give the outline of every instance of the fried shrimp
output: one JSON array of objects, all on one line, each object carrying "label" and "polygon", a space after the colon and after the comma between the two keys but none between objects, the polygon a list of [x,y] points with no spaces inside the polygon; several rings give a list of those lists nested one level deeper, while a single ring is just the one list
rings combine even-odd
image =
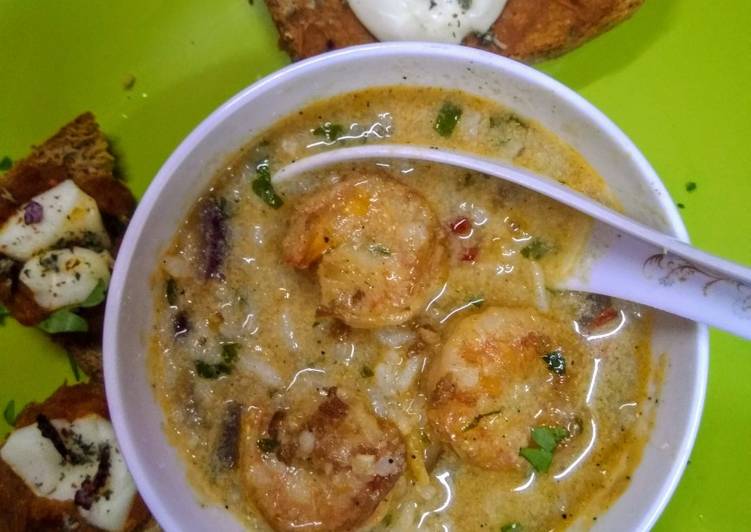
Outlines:
[{"label": "fried shrimp", "polygon": [[404,445],[396,427],[370,413],[365,406],[345,392],[333,387],[306,396],[300,400],[263,411],[256,409],[245,416],[241,449],[242,479],[251,499],[275,530],[290,531],[302,529],[336,531],[351,530],[365,523],[393,488],[405,469]]},{"label": "fried shrimp", "polygon": [[477,466],[495,470],[513,470],[521,468],[524,463],[518,450],[529,445],[531,428],[542,426],[561,426],[572,434],[576,432],[582,407],[574,403],[575,382],[585,369],[581,350],[574,334],[565,326],[539,314],[536,310],[493,307],[464,319],[455,326],[440,354],[431,364],[426,379],[429,397],[428,419],[438,438],[452,447],[459,456]]},{"label": "fried shrimp", "polygon": [[384,175],[352,176],[305,197],[297,207],[283,244],[284,256],[287,262],[299,269],[306,269],[317,264],[317,274],[320,285],[322,307],[353,327],[372,328],[403,323],[421,311],[436,287],[446,276],[446,255],[443,231],[426,200],[415,190]]}]

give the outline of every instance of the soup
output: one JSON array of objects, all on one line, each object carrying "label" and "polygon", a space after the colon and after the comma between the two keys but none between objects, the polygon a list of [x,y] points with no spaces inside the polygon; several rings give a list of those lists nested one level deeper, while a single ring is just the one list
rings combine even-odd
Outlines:
[{"label": "soup", "polygon": [[601,296],[555,290],[556,283],[574,267],[589,236],[590,221],[563,205],[497,179],[441,165],[400,161],[361,162],[327,168],[274,187],[270,173],[308,154],[334,147],[384,141],[446,147],[502,158],[549,176],[607,204],[615,204],[601,177],[572,149],[543,128],[496,103],[461,92],[419,87],[389,87],[362,91],[313,103],[276,123],[237,154],[200,197],[164,253],[154,280],[155,321],[149,357],[153,384],[164,411],[168,438],[183,456],[194,487],[208,503],[225,506],[251,530],[547,530],[589,526],[625,488],[648,436],[655,370],[649,350],[650,318],[639,306]]}]

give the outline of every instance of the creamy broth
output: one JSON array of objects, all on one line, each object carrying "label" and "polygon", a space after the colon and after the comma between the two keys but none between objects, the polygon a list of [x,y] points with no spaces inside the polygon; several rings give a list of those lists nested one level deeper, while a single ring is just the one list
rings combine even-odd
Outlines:
[{"label": "creamy broth", "polygon": [[[603,181],[578,154],[540,126],[494,103],[460,92],[410,87],[367,90],[312,104],[273,125],[238,154],[196,204],[164,254],[154,281],[156,317],[149,358],[153,383],[166,415],[166,433],[185,459],[193,486],[210,502],[226,506],[251,529],[496,530],[516,522],[529,531],[589,526],[624,489],[639,459],[649,428],[651,366],[649,317],[636,305],[597,296],[556,291],[549,288],[576,263],[589,234],[590,221],[565,206],[494,178],[438,165],[389,161],[338,166],[306,175],[271,192],[259,177],[305,155],[334,146],[387,141],[449,147],[503,158],[549,176],[609,205],[614,203]],[[448,111],[456,125],[450,133],[436,119]]]}]

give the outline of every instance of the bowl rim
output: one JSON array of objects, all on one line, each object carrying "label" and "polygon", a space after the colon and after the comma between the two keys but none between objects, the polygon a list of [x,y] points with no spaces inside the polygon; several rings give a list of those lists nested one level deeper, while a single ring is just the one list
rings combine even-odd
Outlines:
[{"label": "bowl rim", "polygon": [[[141,199],[121,243],[108,290],[114,294],[122,294],[133,255],[143,228],[156,203],[182,162],[217,126],[260,93],[285,83],[287,79],[319,68],[362,57],[395,56],[425,56],[464,60],[471,64],[479,63],[494,69],[511,69],[524,81],[546,88],[558,98],[588,117],[594,124],[604,130],[614,143],[626,149],[643,177],[657,193],[657,200],[668,225],[678,239],[689,242],[687,229],[664,184],[643,154],[623,131],[601,111],[577,92],[544,73],[517,61],[485,51],[460,45],[422,42],[391,42],[366,44],[333,51],[285,66],[239,91],[200,122],[164,162]],[[119,445],[139,492],[158,522],[168,530],[180,530],[180,523],[158,503],[159,495],[149,479],[153,475],[135,459],[137,443],[130,432],[125,417],[120,415],[125,398],[117,370],[117,343],[122,305],[119,298],[107,298],[103,336],[103,372],[110,415]],[[653,527],[673,495],[681,479],[697,437],[706,395],[709,361],[709,328],[699,322],[696,329],[696,385],[692,391],[687,429],[674,458],[667,477],[663,479],[658,496],[645,510],[639,528],[646,531]]]}]

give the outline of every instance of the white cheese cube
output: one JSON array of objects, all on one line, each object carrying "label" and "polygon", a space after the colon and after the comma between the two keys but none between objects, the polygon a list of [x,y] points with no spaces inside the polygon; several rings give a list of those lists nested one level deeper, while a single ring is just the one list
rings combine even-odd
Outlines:
[{"label": "white cheese cube", "polygon": [[51,420],[52,425],[61,433],[66,429],[64,440],[67,448],[80,458],[75,464],[64,460],[49,439],[45,438],[35,424],[24,427],[13,432],[0,451],[0,456],[37,496],[58,500],[73,500],[76,492],[87,477],[94,478],[99,465],[98,452],[101,446],[110,446],[110,467],[105,485],[99,490],[90,510],[79,508],[79,512],[90,524],[105,530],[115,531],[123,529],[137,491],[118,448],[111,422],[97,415],[91,414],[70,422],[61,419]]},{"label": "white cheese cube", "polygon": [[99,210],[95,200],[84,192],[71,180],[67,180],[34,197],[29,203],[35,202],[41,206],[41,220],[27,224],[24,219],[28,204],[21,207],[0,227],[0,252],[16,260],[24,261],[62,241],[93,240],[105,248],[110,247],[110,240],[104,228]]},{"label": "white cheese cube", "polygon": [[85,301],[101,280],[107,287],[110,279],[113,260],[108,251],[97,252],[79,246],[68,249],[52,250],[39,254],[25,263],[21,270],[20,281],[30,289],[38,305],[45,309],[52,311],[68,306],[75,306]]}]

